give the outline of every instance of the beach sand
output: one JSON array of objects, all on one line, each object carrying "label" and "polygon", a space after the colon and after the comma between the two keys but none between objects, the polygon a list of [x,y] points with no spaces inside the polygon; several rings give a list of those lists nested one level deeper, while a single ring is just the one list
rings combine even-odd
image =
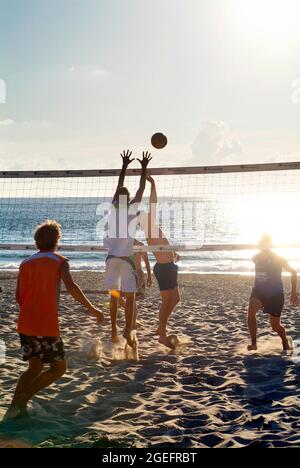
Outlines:
[{"label": "beach sand", "polygon": [[[61,298],[61,326],[68,358],[68,371],[61,381],[35,398],[26,419],[0,424],[0,446],[20,443],[44,447],[99,447],[107,445],[135,446],[220,447],[300,447],[300,368],[295,355],[281,353],[280,340],[273,334],[269,334],[268,318],[261,313],[259,320],[261,349],[256,354],[247,354],[245,350],[248,342],[246,311],[252,281],[250,277],[211,275],[181,275],[182,302],[172,317],[170,331],[181,337],[184,345],[172,353],[158,345],[154,332],[157,325],[159,293],[155,286],[139,307],[139,356],[126,356],[124,349],[115,348],[111,345],[106,295],[98,294],[103,288],[103,276],[94,272],[75,273],[76,279],[91,299],[105,310],[107,319],[100,329],[66,293]],[[5,290],[0,299],[1,335],[7,346],[7,360],[0,368],[0,420],[8,407],[17,378],[25,368],[20,359],[19,341],[15,329],[17,309],[14,299],[16,273],[1,272],[0,285]],[[287,305],[284,316],[284,324],[295,341],[299,337],[300,313]],[[100,358],[92,344],[101,342]],[[123,311],[120,315],[120,326],[123,322]]]}]

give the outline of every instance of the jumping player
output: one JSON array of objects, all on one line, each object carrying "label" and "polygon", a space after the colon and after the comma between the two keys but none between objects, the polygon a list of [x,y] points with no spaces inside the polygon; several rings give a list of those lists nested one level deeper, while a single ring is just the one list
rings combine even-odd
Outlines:
[{"label": "jumping player", "polygon": [[298,305],[297,288],[297,272],[290,266],[286,260],[272,252],[272,238],[268,235],[264,235],[259,244],[260,253],[253,258],[256,272],[255,283],[250,300],[248,314],[248,326],[251,339],[251,343],[248,347],[248,351],[257,350],[257,322],[256,318],[258,311],[262,309],[265,313],[269,314],[271,326],[274,332],[278,333],[282,341],[284,351],[290,349],[289,341],[287,337],[285,329],[281,323],[281,316],[285,301],[282,275],[283,269],[291,274],[291,301],[292,305]]},{"label": "jumping player", "polygon": [[110,309],[111,319],[113,326],[113,341],[117,340],[117,331],[116,326],[120,296],[124,294],[126,303],[125,308],[126,324],[123,336],[127,340],[127,344],[132,347],[134,345],[132,334],[135,318],[135,297],[137,290],[136,267],[133,248],[136,235],[138,220],[138,210],[144,194],[146,184],[147,168],[152,158],[148,152],[144,152],[142,160],[138,160],[142,168],[139,188],[133,200],[130,200],[130,194],[128,190],[124,185],[127,168],[134,160],[130,151],[121,153],[123,164],[119,179],[118,184],[112,203],[112,211],[109,217],[108,230],[104,240],[104,244],[108,249],[105,280],[106,289],[110,291]]},{"label": "jumping player", "polygon": [[[159,343],[169,348],[174,348],[167,338],[167,327],[170,316],[181,299],[178,284],[178,267],[176,264],[179,259],[178,255],[173,251],[153,252],[157,262],[154,268],[153,272],[157,280],[159,287],[162,301],[159,314],[159,326],[157,333],[159,336]],[[158,197],[155,182],[153,178],[149,176],[147,179],[151,185],[150,206],[150,210],[148,218],[148,225],[145,229],[146,238],[149,246],[154,246],[158,245],[169,246],[170,244],[168,240],[162,231],[157,225],[156,220]]]}]

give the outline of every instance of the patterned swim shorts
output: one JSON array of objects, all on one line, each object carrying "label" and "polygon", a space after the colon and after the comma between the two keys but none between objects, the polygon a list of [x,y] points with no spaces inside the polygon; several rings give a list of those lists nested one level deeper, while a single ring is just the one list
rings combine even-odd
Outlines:
[{"label": "patterned swim shorts", "polygon": [[33,337],[20,334],[20,338],[22,349],[23,361],[28,361],[34,358],[40,359],[45,364],[61,361],[65,359],[64,346],[63,342],[61,337]]}]

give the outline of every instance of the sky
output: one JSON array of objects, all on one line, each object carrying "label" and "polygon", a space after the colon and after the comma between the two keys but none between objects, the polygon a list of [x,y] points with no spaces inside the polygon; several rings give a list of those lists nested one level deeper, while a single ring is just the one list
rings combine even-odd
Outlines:
[{"label": "sky", "polygon": [[0,0],[0,170],[95,169],[119,167],[121,149],[131,148],[137,158],[143,150],[151,150],[150,137],[158,130],[168,135],[169,144],[165,150],[153,151],[155,167],[253,163],[300,160],[300,0]]}]

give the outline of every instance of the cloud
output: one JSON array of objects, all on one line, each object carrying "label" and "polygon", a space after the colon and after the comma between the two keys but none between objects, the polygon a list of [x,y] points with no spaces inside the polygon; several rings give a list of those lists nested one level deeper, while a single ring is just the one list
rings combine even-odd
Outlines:
[{"label": "cloud", "polygon": [[11,119],[6,119],[1,121],[0,122],[0,127],[7,127],[15,124],[15,121]]},{"label": "cloud", "polygon": [[243,145],[244,147],[242,163],[266,163],[299,161],[300,157],[300,140],[299,133],[296,131],[274,129],[270,131],[259,130],[257,131],[243,133]]},{"label": "cloud", "polygon": [[0,121],[0,131],[1,145],[3,145],[4,141],[9,141],[14,142],[30,140],[31,141],[35,141],[55,138],[60,135],[60,129],[59,125],[53,122],[49,121],[34,120],[22,121],[16,121],[9,119],[5,119],[7,120]]},{"label": "cloud", "polygon": [[[120,152],[123,146],[113,143],[112,145],[103,143],[102,139],[92,139],[84,138],[61,139],[57,138],[42,140],[31,140],[27,139],[11,140],[1,140],[0,149],[0,164],[1,170],[55,170],[100,169],[109,169],[120,168],[121,163]],[[140,167],[136,161],[135,168]],[[140,157],[140,154],[135,155]]]},{"label": "cloud", "polygon": [[243,148],[240,140],[238,137],[225,122],[211,121],[207,121],[202,123],[199,133],[192,146],[192,151],[193,155],[192,162],[197,165],[202,164],[217,165],[241,156],[243,152]]},{"label": "cloud", "polygon": [[72,76],[77,76],[83,78],[101,78],[106,76],[109,74],[108,70],[107,70],[95,65],[90,65],[88,66],[72,66],[68,68],[68,73]]}]

